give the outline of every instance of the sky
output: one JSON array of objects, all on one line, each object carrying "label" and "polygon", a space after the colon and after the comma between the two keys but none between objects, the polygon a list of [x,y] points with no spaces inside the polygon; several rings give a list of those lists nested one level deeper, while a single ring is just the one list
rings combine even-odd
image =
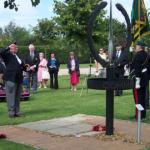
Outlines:
[{"label": "sky", "polygon": [[[30,0],[16,0],[16,2],[18,5],[19,10],[17,12],[13,10],[5,9],[4,10],[3,4],[4,0],[0,0],[0,27],[4,27],[6,25],[11,21],[15,22],[17,25],[22,26],[28,28],[35,26],[38,22],[38,19],[46,18],[50,19],[51,18],[55,15],[53,11],[53,9],[54,5],[53,0],[41,0],[40,4],[36,7],[32,7],[31,2]],[[122,22],[125,22],[123,16],[121,16],[117,9],[116,9],[114,5],[117,3],[121,3],[127,11],[130,17],[132,6],[132,4],[133,0],[112,0],[113,4],[113,17],[116,18]],[[144,0],[145,2],[146,8],[150,8],[150,0]],[[104,0],[108,2],[110,1],[108,0]],[[106,7],[109,8],[109,7],[110,6]]]}]

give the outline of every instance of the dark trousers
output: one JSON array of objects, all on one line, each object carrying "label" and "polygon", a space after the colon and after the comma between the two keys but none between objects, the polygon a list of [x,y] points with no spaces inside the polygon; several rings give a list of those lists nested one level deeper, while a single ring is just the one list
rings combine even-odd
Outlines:
[{"label": "dark trousers", "polygon": [[58,89],[58,71],[56,69],[52,69],[49,71],[50,75],[50,88]]},{"label": "dark trousers", "polygon": [[[145,118],[146,116],[146,87],[142,87],[139,89],[134,89],[133,92],[134,96],[135,104],[141,104],[144,109],[145,110],[141,111],[141,118]],[[138,110],[136,109],[135,114],[137,120],[138,114]]]},{"label": "dark trousers", "polygon": [[[124,73],[122,72],[117,72],[119,73],[115,73],[116,80],[117,79],[123,79],[124,75]],[[118,90],[120,89],[116,90],[115,91],[115,95],[117,96],[121,96],[123,94],[123,90]]]},{"label": "dark trousers", "polygon": [[[37,89],[37,72],[32,72],[34,73],[28,72],[27,75],[27,79],[26,77],[27,83],[27,87],[30,91],[30,83],[31,83],[32,89],[32,91],[36,91]],[[33,82],[31,82],[31,81],[32,81]]]},{"label": "dark trousers", "polygon": [[149,81],[146,88],[146,109],[149,109],[150,108],[149,99]]}]

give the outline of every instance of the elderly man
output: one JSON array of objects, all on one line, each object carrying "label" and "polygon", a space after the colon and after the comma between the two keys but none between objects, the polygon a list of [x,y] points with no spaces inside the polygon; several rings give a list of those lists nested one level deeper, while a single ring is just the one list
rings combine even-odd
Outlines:
[{"label": "elderly man", "polygon": [[6,69],[4,75],[5,84],[6,92],[6,96],[8,109],[9,117],[14,118],[12,117],[17,117],[21,116],[20,109],[20,98],[22,87],[23,75],[23,70],[26,70],[26,67],[21,60],[17,55],[17,50],[18,52],[17,45],[15,44],[11,44],[10,46],[5,49],[0,50],[0,55],[3,59],[5,63]]},{"label": "elderly man", "polygon": [[29,50],[27,54],[25,59],[25,63],[29,66],[30,66],[30,70],[27,72],[28,84],[29,82],[28,86],[29,85],[28,89],[30,89],[30,77],[32,81],[32,89],[33,93],[37,91],[37,75],[39,60],[39,56],[38,52],[35,51],[35,46],[32,44],[29,45]]}]

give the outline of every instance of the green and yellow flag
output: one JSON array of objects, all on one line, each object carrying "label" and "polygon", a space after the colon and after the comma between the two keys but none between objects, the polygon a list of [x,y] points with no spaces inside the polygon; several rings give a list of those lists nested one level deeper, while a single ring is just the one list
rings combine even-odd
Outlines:
[{"label": "green and yellow flag", "polygon": [[133,44],[138,40],[139,40],[144,36],[148,34],[150,34],[150,26],[149,24],[147,11],[145,5],[144,0],[133,0],[132,12],[131,15],[132,31],[132,40]]}]

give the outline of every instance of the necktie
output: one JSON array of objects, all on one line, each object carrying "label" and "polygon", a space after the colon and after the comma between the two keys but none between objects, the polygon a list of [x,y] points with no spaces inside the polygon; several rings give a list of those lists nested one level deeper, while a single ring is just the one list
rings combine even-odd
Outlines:
[{"label": "necktie", "polygon": [[30,54],[32,61],[34,57],[34,53],[32,51]]},{"label": "necktie", "polygon": [[119,52],[121,51],[117,51],[117,56],[116,54],[117,58],[119,58]]}]

